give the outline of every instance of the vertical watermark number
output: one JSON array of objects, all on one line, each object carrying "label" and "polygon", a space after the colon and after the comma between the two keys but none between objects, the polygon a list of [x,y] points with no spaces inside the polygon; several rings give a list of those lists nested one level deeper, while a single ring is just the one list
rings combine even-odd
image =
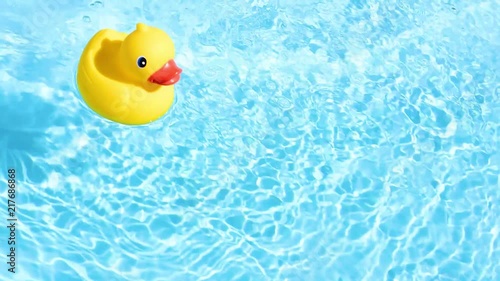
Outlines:
[{"label": "vertical watermark number", "polygon": [[8,267],[8,271],[12,273],[16,273],[16,225],[17,227],[16,205],[15,201],[16,197],[16,173],[15,169],[7,169],[7,182],[8,186],[7,201],[7,220],[8,236],[7,240],[8,248],[7,261]]}]

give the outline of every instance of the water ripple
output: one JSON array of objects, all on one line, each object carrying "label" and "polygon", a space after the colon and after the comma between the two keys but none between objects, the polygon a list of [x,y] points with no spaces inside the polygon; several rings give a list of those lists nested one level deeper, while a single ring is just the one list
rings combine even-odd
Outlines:
[{"label": "water ripple", "polygon": [[[499,133],[498,33],[494,32],[500,11],[495,1],[467,2],[377,1],[266,1],[258,0],[221,3],[187,1],[170,6],[158,1],[135,2],[126,7],[106,1],[91,1],[78,5],[66,0],[34,1],[1,4],[5,29],[0,34],[0,62],[7,67],[0,70],[0,126],[1,168],[16,167],[19,183],[18,198],[19,280],[379,280],[498,280],[498,235]],[[103,120],[86,107],[77,91],[74,76],[79,55],[86,42],[100,27],[131,30],[138,19],[167,30],[176,43],[178,64],[185,70],[176,88],[177,97],[174,107],[165,117],[151,125],[131,128]]]}]

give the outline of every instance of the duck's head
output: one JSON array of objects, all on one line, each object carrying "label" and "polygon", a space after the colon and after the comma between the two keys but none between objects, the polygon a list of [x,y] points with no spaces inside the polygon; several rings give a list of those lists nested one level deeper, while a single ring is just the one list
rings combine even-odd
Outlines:
[{"label": "duck's head", "polygon": [[124,75],[131,79],[136,83],[142,84],[153,83],[164,86],[173,85],[179,81],[182,70],[174,63],[175,49],[174,44],[171,38],[163,31],[157,28],[138,23],[135,30],[128,35],[121,44],[120,51],[120,62]]}]

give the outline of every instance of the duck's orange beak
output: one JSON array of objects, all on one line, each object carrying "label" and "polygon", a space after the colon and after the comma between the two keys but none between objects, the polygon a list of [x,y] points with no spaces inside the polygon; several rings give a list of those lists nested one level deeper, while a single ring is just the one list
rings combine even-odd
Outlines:
[{"label": "duck's orange beak", "polygon": [[170,60],[161,68],[150,76],[148,80],[149,82],[154,83],[165,86],[173,85],[179,81],[181,72],[182,72],[182,69],[177,66],[174,60]]}]

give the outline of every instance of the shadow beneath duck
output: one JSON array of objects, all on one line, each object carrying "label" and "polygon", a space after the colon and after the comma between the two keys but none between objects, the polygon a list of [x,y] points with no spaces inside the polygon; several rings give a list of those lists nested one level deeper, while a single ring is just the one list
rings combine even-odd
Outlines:
[{"label": "shadow beneath duck", "polygon": [[161,86],[156,84],[150,83],[139,83],[135,81],[131,81],[126,77],[122,76],[118,70],[120,66],[118,59],[118,56],[122,40],[114,40],[106,39],[102,41],[101,47],[95,56],[94,61],[95,66],[98,72],[104,76],[110,79],[120,83],[138,87],[143,89],[149,92],[157,91]]}]

